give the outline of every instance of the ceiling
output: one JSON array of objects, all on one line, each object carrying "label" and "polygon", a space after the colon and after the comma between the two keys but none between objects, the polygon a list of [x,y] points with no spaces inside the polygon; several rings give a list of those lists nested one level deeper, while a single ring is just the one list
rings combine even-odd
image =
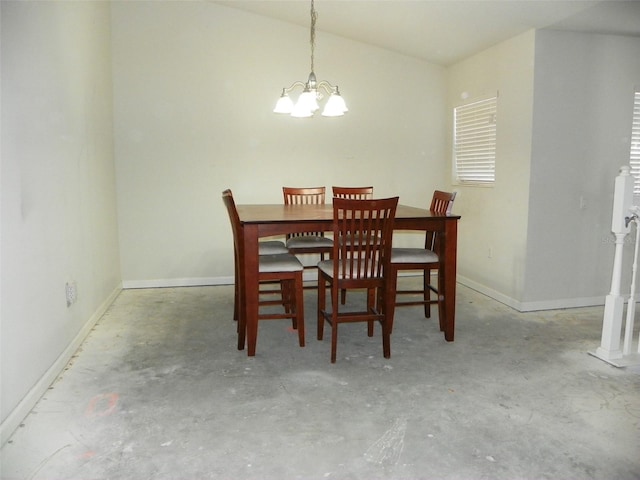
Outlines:
[{"label": "ceiling", "polygon": [[[383,48],[445,66],[455,63],[487,48],[533,28],[550,28],[593,33],[640,36],[640,0],[615,1],[568,0],[315,0],[317,15],[316,29]],[[215,3],[310,28],[310,0],[208,0]]]}]

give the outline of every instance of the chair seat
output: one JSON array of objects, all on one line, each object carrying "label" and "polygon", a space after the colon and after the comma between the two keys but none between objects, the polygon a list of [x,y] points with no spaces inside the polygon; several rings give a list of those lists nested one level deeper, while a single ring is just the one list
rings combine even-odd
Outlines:
[{"label": "chair seat", "polygon": [[304,266],[294,255],[288,254],[262,255],[259,256],[259,273],[284,272],[291,272],[303,270]]},{"label": "chair seat", "polygon": [[259,242],[259,255],[266,255],[285,254],[290,253],[284,243],[285,242],[273,240],[275,241],[263,241]]},{"label": "chair seat", "polygon": [[324,237],[316,236],[301,236],[297,237],[292,237],[288,239],[286,243],[286,247],[290,249],[325,248],[330,248],[334,245],[332,239]]},{"label": "chair seat", "polygon": [[431,250],[420,248],[392,248],[390,261],[393,263],[435,263],[439,261],[438,255]]}]

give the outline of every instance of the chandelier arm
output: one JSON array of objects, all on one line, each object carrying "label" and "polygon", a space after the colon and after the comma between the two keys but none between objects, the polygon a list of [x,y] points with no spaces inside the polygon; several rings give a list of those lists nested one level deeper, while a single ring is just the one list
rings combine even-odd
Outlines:
[{"label": "chandelier arm", "polygon": [[337,86],[333,86],[329,81],[323,80],[318,82],[317,83],[317,89],[322,88],[324,89],[326,93],[331,94],[337,91]]},{"label": "chandelier arm", "polygon": [[287,88],[283,88],[283,93],[288,93],[292,91],[295,88],[299,86],[303,88],[304,89],[307,83],[299,81],[295,81],[292,85]]}]

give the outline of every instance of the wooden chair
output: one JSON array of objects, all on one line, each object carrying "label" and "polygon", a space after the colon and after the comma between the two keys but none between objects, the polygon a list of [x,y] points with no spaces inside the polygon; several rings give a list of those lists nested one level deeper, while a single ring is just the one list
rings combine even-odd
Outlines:
[{"label": "wooden chair", "polygon": [[[405,295],[418,295],[422,298],[399,302],[396,296],[395,305],[399,306],[424,305],[424,316],[429,319],[431,315],[430,305],[438,303],[440,326],[442,331],[444,316],[444,297],[437,292],[443,291],[439,259],[437,252],[439,248],[439,238],[436,232],[425,232],[425,248],[392,248],[390,264],[390,277],[393,281],[394,296]],[[423,270],[423,287],[419,290],[397,290],[397,279],[399,271],[408,271],[411,270]],[[430,210],[440,214],[450,214],[456,194],[436,190],[433,195]],[[438,270],[438,288],[434,287],[430,282],[431,270]],[[432,291],[437,298],[431,298]],[[391,329],[394,323],[391,322]]]},{"label": "wooden chair", "polygon": [[363,187],[345,187],[333,186],[332,189],[333,197],[351,199],[373,199],[373,186]]},{"label": "wooden chair", "polygon": [[[332,326],[331,349],[331,362],[335,364],[336,358],[338,324],[348,322],[368,322],[368,336],[373,336],[374,321],[379,321],[382,325],[383,353],[385,358],[390,358],[390,325],[387,320],[392,313],[393,305],[388,277],[388,271],[394,221],[398,197],[388,199],[356,200],[333,198],[333,229],[334,241],[332,259],[318,262],[318,339],[322,341],[325,321]],[[344,312],[340,311],[338,293],[344,289],[366,289],[366,307],[353,312],[353,307]],[[329,312],[326,306],[327,284],[330,290],[331,308]],[[360,241],[345,242],[341,240],[348,237],[355,238]]]},{"label": "wooden chair", "polygon": [[[334,243],[331,239],[324,236],[324,232],[305,232],[288,234],[286,238],[286,246],[291,254],[316,254],[320,255],[320,260],[324,260],[325,254],[330,254]],[[300,188],[292,187],[283,187],[284,201],[285,205],[300,204],[325,204],[325,186],[321,187]],[[316,268],[315,264],[304,268]]]},{"label": "wooden chair", "polygon": [[[263,284],[277,282],[283,287],[278,290],[261,291],[261,294],[278,295],[279,299],[259,299],[259,308],[262,306],[282,304],[285,312],[259,312],[258,320],[291,318],[293,327],[298,331],[299,343],[301,347],[305,346],[303,283],[303,266],[297,258],[289,253],[276,254],[259,255],[258,281]],[[234,304],[234,316],[238,321],[238,349],[244,349],[246,331],[246,320],[242,306],[244,300],[241,295],[243,282],[242,274],[244,270],[243,241],[243,234],[238,213],[231,190],[225,190],[222,194],[223,201],[228,212],[232,228],[234,243],[234,267],[235,281]]]},{"label": "wooden chair", "polygon": [[[373,199],[373,186],[359,187],[347,187],[333,186],[332,191],[334,198],[359,199]],[[341,303],[344,305],[346,302],[346,290],[341,290]],[[352,241],[348,238],[343,241]]]},{"label": "wooden chair", "polygon": [[[271,255],[288,254],[289,252],[284,242],[273,240],[267,241],[260,241],[258,247],[259,251],[259,255]],[[233,317],[237,322],[239,315],[239,285],[237,281],[234,281],[235,290],[234,293],[234,313]],[[282,294],[282,286],[275,289],[262,289],[262,295],[275,295]],[[225,195],[231,197],[231,201],[234,201],[232,191],[228,189],[223,192],[223,199]],[[237,264],[234,259],[235,266],[234,279],[238,277]],[[235,251],[235,244],[234,246],[234,253]]]}]

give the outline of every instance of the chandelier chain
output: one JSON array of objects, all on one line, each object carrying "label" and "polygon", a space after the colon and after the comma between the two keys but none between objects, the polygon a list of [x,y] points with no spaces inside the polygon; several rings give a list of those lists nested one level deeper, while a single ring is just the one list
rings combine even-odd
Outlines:
[{"label": "chandelier chain", "polygon": [[317,13],[314,8],[314,2],[315,1],[311,0],[311,27],[310,32],[311,54],[311,72],[314,72],[314,62],[315,40],[315,26],[317,17]]}]

